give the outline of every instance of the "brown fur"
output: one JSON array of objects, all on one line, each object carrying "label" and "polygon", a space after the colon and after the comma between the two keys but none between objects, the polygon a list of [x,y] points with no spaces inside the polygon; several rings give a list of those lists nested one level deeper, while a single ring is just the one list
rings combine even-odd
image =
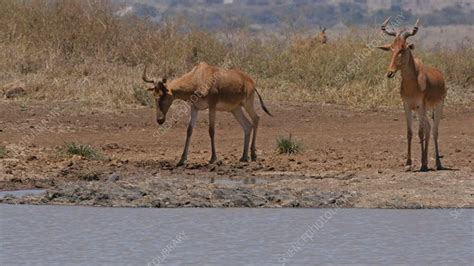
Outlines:
[{"label": "brown fur", "polygon": [[[214,128],[216,111],[225,111],[233,113],[236,118],[242,126],[245,134],[244,149],[244,153],[241,160],[248,161],[248,147],[251,130],[253,132],[253,137],[251,149],[251,156],[252,160],[256,160],[256,149],[255,144],[259,118],[254,109],[254,105],[255,93],[259,97],[260,103],[263,109],[267,114],[271,115],[264,104],[262,99],[255,87],[255,82],[250,76],[236,69],[226,69],[205,63],[201,63],[196,66],[188,73],[179,78],[175,79],[170,82],[163,80],[156,82],[146,79],[146,68],[143,77],[145,82],[153,83],[155,86],[150,89],[154,91],[156,105],[157,123],[162,124],[165,122],[167,113],[174,100],[178,99],[188,101],[191,105],[191,120],[189,125],[185,149],[179,163],[180,166],[187,160],[187,156],[190,140],[195,123],[198,111],[209,109],[209,120],[210,124],[209,131],[211,138],[211,146],[212,150],[211,163],[217,160],[214,144]],[[243,113],[244,108],[252,120],[251,124]]]}]

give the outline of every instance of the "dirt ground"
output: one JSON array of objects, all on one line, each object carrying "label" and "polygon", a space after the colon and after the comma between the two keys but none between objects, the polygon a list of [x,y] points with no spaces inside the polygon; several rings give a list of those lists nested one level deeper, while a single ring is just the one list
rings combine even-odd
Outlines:
[{"label": "dirt ground", "polygon": [[[447,108],[440,127],[440,144],[444,165],[453,170],[420,172],[420,150],[417,137],[413,142],[414,171],[405,171],[404,165],[406,152],[406,127],[402,108],[380,111],[353,111],[342,107],[307,104],[270,103],[269,108],[275,117],[266,116],[262,112],[257,145],[259,158],[257,162],[240,163],[243,139],[243,132],[230,113],[218,113],[216,143],[219,161],[211,166],[207,162],[210,156],[210,144],[207,127],[207,113],[201,112],[193,137],[186,167],[175,167],[184,146],[188,116],[177,117],[177,123],[170,122],[170,128],[160,135],[156,133],[158,129],[152,108],[137,108],[118,111],[76,110],[66,105],[54,108],[44,104],[34,106],[0,101],[0,145],[6,147],[9,152],[0,162],[0,190],[47,188],[47,194],[19,199],[11,197],[3,198],[0,202],[44,204],[73,204],[103,206],[160,207],[339,207],[390,208],[440,208],[474,207],[474,168],[474,108],[455,109]],[[88,160],[60,152],[65,142],[87,143],[95,147],[105,157],[100,160]],[[297,155],[280,155],[275,152],[277,136],[290,134],[304,145],[304,151]],[[434,168],[433,150],[428,166]]]}]

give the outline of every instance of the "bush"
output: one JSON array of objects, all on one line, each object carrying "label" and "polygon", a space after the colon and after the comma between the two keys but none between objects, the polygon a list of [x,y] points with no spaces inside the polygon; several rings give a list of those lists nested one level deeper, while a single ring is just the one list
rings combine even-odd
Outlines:
[{"label": "bush", "polygon": [[67,154],[72,155],[77,155],[82,157],[86,159],[93,160],[101,159],[102,157],[92,146],[84,144],[68,143],[66,143],[64,149]]},{"label": "bush", "polygon": [[0,146],[0,159],[6,158],[7,156],[8,152],[5,147]]},{"label": "bush", "polygon": [[277,140],[277,151],[281,154],[297,154],[301,152],[303,148],[302,144],[298,141],[293,139],[291,134],[290,133],[289,137],[283,136],[278,137]]}]

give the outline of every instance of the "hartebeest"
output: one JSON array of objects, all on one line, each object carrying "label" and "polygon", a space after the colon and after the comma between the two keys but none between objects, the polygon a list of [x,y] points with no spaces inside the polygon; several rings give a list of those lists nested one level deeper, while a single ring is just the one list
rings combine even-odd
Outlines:
[{"label": "hartebeest", "polygon": [[389,17],[383,23],[381,27],[382,31],[390,36],[395,37],[394,41],[390,44],[378,47],[383,50],[392,52],[390,65],[386,74],[387,78],[393,78],[399,69],[401,72],[401,88],[400,92],[403,103],[406,116],[408,148],[406,166],[410,169],[412,164],[411,155],[412,125],[412,111],[416,112],[419,119],[419,135],[421,146],[421,167],[420,171],[428,171],[428,149],[431,127],[430,122],[427,116],[427,111],[433,110],[433,133],[436,157],[436,166],[438,170],[444,169],[441,162],[438,144],[438,129],[442,114],[444,100],[447,92],[444,79],[442,73],[438,70],[423,64],[419,59],[415,59],[411,51],[415,45],[407,43],[407,39],[417,33],[419,25],[419,18],[411,31],[407,31],[403,30],[396,32],[387,29],[386,27],[391,17]]},{"label": "hartebeest", "polygon": [[[253,131],[251,150],[251,158],[253,162],[257,159],[256,150],[256,145],[257,131],[260,119],[255,110],[254,105],[255,93],[259,98],[260,104],[265,112],[271,116],[255,86],[254,80],[246,74],[236,69],[227,69],[203,63],[200,63],[188,73],[179,78],[173,80],[169,82],[165,79],[157,81],[146,78],[146,67],[145,67],[142,78],[145,82],[155,84],[149,90],[154,92],[156,107],[156,118],[159,125],[165,122],[167,113],[174,100],[179,99],[189,102],[191,106],[191,117],[187,131],[187,136],[183,153],[179,162],[178,166],[182,165],[186,162],[193,129],[196,123],[198,111],[209,109],[209,132],[211,143],[212,154],[210,159],[210,163],[216,162],[217,158],[214,139],[215,133],[215,129],[216,111],[224,111],[231,112],[244,130],[244,143],[243,154],[240,161],[249,161],[248,153],[250,137]],[[243,111],[244,108],[253,122],[249,121]]]},{"label": "hartebeest", "polygon": [[326,28],[321,26],[321,25],[319,26],[321,31],[320,32],[319,37],[321,44],[326,44],[328,40],[326,33]]},{"label": "hartebeest", "polygon": [[303,38],[297,37],[292,43],[292,48],[297,51],[312,49],[313,49],[319,45],[317,44],[325,44],[328,42],[328,38],[326,34],[326,28],[320,25],[320,27],[319,25],[320,31],[318,35],[316,35],[309,37]]}]

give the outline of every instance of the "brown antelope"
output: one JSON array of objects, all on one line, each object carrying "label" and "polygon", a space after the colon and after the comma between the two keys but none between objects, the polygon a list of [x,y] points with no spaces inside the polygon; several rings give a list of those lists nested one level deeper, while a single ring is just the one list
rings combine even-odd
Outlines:
[{"label": "brown antelope", "polygon": [[[251,150],[251,158],[253,162],[257,159],[256,150],[256,141],[259,118],[254,107],[254,99],[256,93],[264,111],[271,116],[255,86],[255,82],[246,74],[238,70],[232,69],[228,70],[220,67],[209,65],[205,63],[200,63],[189,72],[181,77],[168,82],[165,78],[158,81],[151,80],[146,77],[146,67],[145,67],[142,78],[145,82],[155,85],[147,90],[153,91],[156,104],[156,118],[159,125],[163,124],[166,120],[167,113],[174,100],[178,99],[188,101],[191,105],[191,118],[187,130],[187,136],[183,153],[179,162],[178,166],[184,165],[187,159],[190,142],[199,111],[209,109],[209,132],[211,143],[212,154],[210,159],[210,163],[216,162],[217,158],[214,139],[215,133],[215,129],[216,111],[226,111],[232,113],[243,129],[244,133],[244,143],[243,154],[240,161],[249,161],[248,153],[250,137],[253,131]],[[244,108],[253,122],[249,121],[243,111]]]},{"label": "brown antelope", "polygon": [[321,31],[319,35],[319,37],[321,44],[326,44],[328,40],[326,33],[326,28],[321,26],[321,25],[319,26]]},{"label": "brown antelope", "polygon": [[421,167],[420,171],[428,171],[428,147],[431,127],[430,122],[427,116],[427,111],[433,110],[433,134],[436,157],[436,166],[438,170],[444,169],[441,162],[438,145],[438,129],[442,114],[444,100],[447,92],[443,76],[439,70],[424,65],[419,59],[415,59],[411,51],[414,49],[414,45],[407,42],[407,39],[417,33],[419,24],[419,18],[411,31],[402,30],[397,32],[385,29],[391,17],[389,17],[383,23],[381,27],[382,31],[390,36],[395,37],[391,44],[377,47],[386,51],[391,51],[391,61],[386,74],[387,78],[393,78],[398,70],[400,70],[402,79],[400,92],[403,103],[406,116],[408,148],[406,166],[410,169],[412,164],[411,155],[412,125],[412,111],[415,111],[420,121],[418,134],[420,139],[421,147]]},{"label": "brown antelope", "polygon": [[318,43],[322,44],[326,44],[328,40],[326,33],[326,28],[319,25],[320,29],[320,33],[318,35],[310,37],[302,38],[297,38],[292,44],[292,48],[297,51],[306,50],[315,48],[318,44]]}]

